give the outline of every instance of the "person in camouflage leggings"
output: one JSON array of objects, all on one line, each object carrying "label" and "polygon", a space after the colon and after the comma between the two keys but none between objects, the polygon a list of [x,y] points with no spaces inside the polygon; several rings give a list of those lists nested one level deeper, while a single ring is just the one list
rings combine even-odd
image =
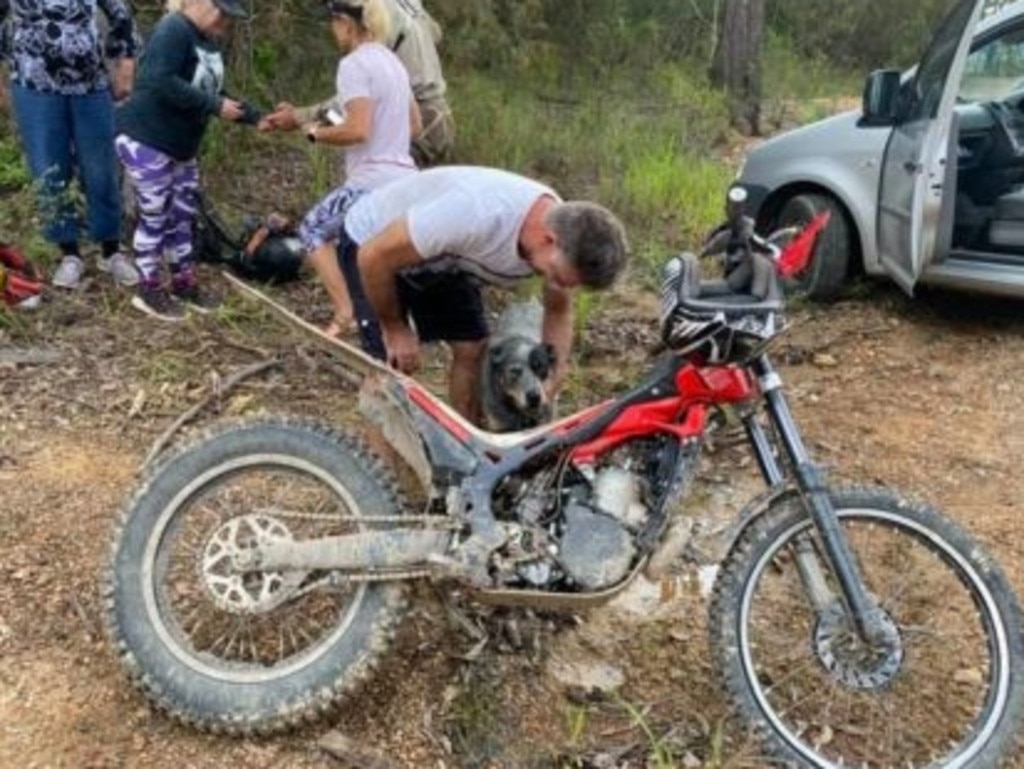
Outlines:
[{"label": "person in camouflage leggings", "polygon": [[[231,18],[244,18],[246,14],[238,0],[186,0],[181,9],[169,12],[156,26],[141,57],[136,87],[131,97],[117,112],[115,148],[136,195],[138,219],[133,245],[141,278],[132,306],[160,320],[183,320],[189,309],[204,313],[220,304],[216,296],[200,290],[192,258],[192,228],[197,205],[198,179],[197,155],[209,121],[213,118],[255,124],[260,116],[251,106],[223,95],[224,62],[217,40],[226,34]],[[167,256],[171,290],[160,279],[163,256]]]}]

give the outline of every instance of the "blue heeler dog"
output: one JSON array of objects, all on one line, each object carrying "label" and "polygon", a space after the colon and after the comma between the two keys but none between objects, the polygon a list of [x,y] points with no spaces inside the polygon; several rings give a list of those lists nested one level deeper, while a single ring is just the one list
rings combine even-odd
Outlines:
[{"label": "blue heeler dog", "polygon": [[511,304],[502,312],[488,341],[482,364],[481,381],[481,404],[485,429],[495,432],[512,432],[532,428],[550,420],[552,416],[552,408],[545,389],[547,381],[554,369],[556,358],[554,347],[541,341],[542,308],[536,300]]}]

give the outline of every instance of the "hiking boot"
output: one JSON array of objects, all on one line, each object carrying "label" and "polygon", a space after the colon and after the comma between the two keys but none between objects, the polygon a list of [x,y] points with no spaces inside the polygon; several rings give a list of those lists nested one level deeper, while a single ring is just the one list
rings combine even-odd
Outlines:
[{"label": "hiking boot", "polygon": [[132,306],[153,317],[164,321],[175,322],[183,321],[187,315],[186,308],[182,302],[163,288],[155,287],[142,287],[131,301]]},{"label": "hiking boot", "polygon": [[187,287],[174,289],[173,296],[189,308],[201,314],[210,314],[222,305],[222,299],[219,295],[202,289],[196,284]]},{"label": "hiking boot", "polygon": [[110,274],[116,284],[125,287],[132,287],[138,285],[140,279],[137,271],[131,260],[121,252],[116,252],[108,258],[100,257],[97,262],[98,268],[102,271]]},{"label": "hiking boot", "polygon": [[83,269],[83,263],[80,257],[73,255],[65,255],[54,274],[52,282],[55,287],[72,290],[77,289],[80,285]]}]

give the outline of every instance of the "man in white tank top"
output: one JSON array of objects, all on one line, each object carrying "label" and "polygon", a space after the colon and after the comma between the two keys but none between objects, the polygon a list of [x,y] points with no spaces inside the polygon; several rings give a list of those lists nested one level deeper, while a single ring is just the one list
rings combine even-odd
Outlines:
[{"label": "man in white tank top", "polygon": [[452,405],[466,417],[479,424],[478,372],[488,332],[479,283],[506,286],[535,275],[543,278],[543,340],[553,345],[558,357],[548,396],[554,395],[566,375],[573,334],[571,290],[578,286],[599,290],[610,287],[625,267],[629,250],[623,226],[613,214],[597,204],[579,201],[565,202],[549,187],[519,175],[493,168],[445,166],[410,175],[365,194],[349,208],[338,247],[338,259],[350,292],[364,348],[408,374],[416,371],[420,363],[419,342],[446,341],[453,351],[448,388]]}]

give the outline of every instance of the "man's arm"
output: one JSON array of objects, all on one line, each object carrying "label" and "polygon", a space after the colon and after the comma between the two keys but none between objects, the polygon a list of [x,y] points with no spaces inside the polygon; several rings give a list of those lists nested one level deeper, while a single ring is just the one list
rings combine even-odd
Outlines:
[{"label": "man's arm", "polygon": [[406,218],[402,217],[393,222],[359,248],[357,256],[358,265],[365,293],[373,307],[382,330],[389,363],[406,373],[413,373],[419,366],[419,345],[415,335],[410,328],[403,313],[397,291],[396,280],[399,271],[419,263],[422,259],[411,239]]},{"label": "man's arm", "polygon": [[545,283],[543,297],[543,308],[542,339],[554,347],[557,359],[554,373],[548,386],[548,396],[553,397],[559,390],[568,373],[573,335],[573,306],[572,297],[569,291]]}]

